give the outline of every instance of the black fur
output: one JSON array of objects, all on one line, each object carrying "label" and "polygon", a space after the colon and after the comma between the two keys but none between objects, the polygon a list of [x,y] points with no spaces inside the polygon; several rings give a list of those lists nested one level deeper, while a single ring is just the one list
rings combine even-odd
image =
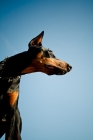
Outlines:
[{"label": "black fur", "polygon": [[[9,91],[12,95],[14,91],[17,91],[19,94],[19,86],[20,80],[20,76],[16,76],[18,77],[10,78],[4,78],[0,77],[0,138],[5,134],[6,134],[5,139],[6,140],[21,140],[21,136],[20,136],[22,125],[22,123],[20,113],[18,107],[18,97],[20,96],[18,96],[16,101],[12,107],[10,106],[8,102],[7,94]],[[1,62],[0,67],[2,73],[3,67],[4,69],[3,65],[5,61],[5,60]]]}]

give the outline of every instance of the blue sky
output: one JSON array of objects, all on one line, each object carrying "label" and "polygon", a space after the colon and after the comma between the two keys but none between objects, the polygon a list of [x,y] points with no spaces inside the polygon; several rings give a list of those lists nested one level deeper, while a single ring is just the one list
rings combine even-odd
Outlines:
[{"label": "blue sky", "polygon": [[[71,72],[63,76],[48,76],[42,73],[35,73],[23,76],[21,79],[20,89],[20,93],[19,106],[22,118],[23,123],[22,132],[22,139],[33,140],[93,140],[93,0],[78,0],[80,1],[72,0],[50,0],[40,0],[42,1],[34,0],[15,0],[17,1],[9,0],[0,0],[0,60],[3,60],[6,56],[10,56],[19,53],[28,49],[28,42],[37,35],[44,29],[45,33],[43,40],[43,46],[51,49],[58,58],[67,62],[72,65],[73,68]],[[1,140],[5,139],[3,137]]]}]

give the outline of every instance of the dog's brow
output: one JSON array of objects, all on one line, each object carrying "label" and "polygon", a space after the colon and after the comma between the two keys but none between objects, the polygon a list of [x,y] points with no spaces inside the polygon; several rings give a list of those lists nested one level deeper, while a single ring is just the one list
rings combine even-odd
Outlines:
[{"label": "dog's brow", "polygon": [[46,49],[46,48],[42,46],[42,50],[44,51],[46,57],[51,58],[56,58],[56,57],[53,52],[52,50],[48,49]]},{"label": "dog's brow", "polygon": [[56,58],[56,57],[53,52],[54,51],[48,50],[48,52],[50,56],[51,57]]}]

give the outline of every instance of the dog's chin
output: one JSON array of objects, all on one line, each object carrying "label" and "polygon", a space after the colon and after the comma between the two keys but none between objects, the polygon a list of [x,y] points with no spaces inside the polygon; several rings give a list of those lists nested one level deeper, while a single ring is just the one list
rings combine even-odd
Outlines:
[{"label": "dog's chin", "polygon": [[45,66],[49,71],[48,75],[64,75],[68,72],[65,70],[64,70],[54,67],[56,66],[49,65],[45,65]]},{"label": "dog's chin", "polygon": [[65,75],[67,72],[64,70],[57,70],[55,73],[55,75]]}]

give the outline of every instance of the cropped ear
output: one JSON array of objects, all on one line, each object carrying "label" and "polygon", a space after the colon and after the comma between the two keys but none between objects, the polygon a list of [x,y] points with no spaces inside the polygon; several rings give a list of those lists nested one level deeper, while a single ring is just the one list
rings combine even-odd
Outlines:
[{"label": "cropped ear", "polygon": [[41,33],[30,41],[28,45],[29,49],[31,47],[38,47],[42,45],[42,40],[44,33],[44,31],[41,32]]}]

